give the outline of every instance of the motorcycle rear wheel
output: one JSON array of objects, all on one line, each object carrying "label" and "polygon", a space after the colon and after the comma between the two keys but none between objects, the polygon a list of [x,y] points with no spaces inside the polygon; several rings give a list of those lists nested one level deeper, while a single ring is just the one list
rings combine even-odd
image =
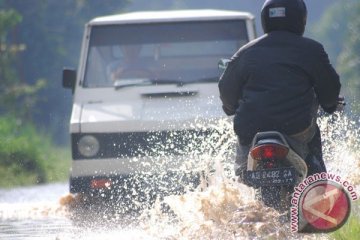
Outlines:
[{"label": "motorcycle rear wheel", "polygon": [[271,207],[280,212],[285,212],[289,210],[291,205],[291,189],[293,189],[289,186],[263,186],[256,190],[256,194],[257,198],[263,202],[265,206]]}]

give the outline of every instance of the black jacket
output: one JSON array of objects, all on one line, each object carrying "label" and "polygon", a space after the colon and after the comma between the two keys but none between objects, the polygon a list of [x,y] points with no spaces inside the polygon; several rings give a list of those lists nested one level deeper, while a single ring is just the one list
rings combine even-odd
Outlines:
[{"label": "black jacket", "polygon": [[273,31],[251,42],[240,49],[232,58],[227,68],[221,77],[219,83],[220,97],[222,101],[224,110],[227,115],[235,115],[234,122],[235,131],[239,137],[242,144],[249,144],[256,132],[274,130],[280,131],[286,134],[295,134],[307,128],[316,117],[319,103],[325,111],[331,113],[336,109],[340,87],[339,76],[331,65],[324,49],[320,43],[287,31]]}]

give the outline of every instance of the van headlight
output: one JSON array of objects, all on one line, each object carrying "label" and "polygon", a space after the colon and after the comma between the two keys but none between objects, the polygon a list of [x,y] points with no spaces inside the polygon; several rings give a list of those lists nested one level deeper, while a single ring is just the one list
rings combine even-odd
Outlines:
[{"label": "van headlight", "polygon": [[78,143],[78,150],[80,154],[86,157],[92,157],[96,155],[99,152],[100,146],[99,142],[96,137],[95,137],[91,135],[86,135],[82,137],[81,137]]}]

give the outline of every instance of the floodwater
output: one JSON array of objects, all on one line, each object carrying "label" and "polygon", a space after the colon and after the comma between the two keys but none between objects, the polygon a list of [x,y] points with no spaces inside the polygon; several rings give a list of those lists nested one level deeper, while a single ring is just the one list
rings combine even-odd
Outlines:
[{"label": "floodwater", "polygon": [[[0,190],[0,240],[15,240],[19,239],[32,240],[44,239],[61,240],[75,239],[80,240],[87,239],[204,239],[328,239],[328,235],[299,235],[290,231],[290,226],[278,212],[265,207],[254,199],[254,194],[253,190],[235,181],[233,176],[229,176],[223,169],[226,168],[220,158],[214,157],[210,163],[216,171],[208,178],[207,182],[194,191],[179,195],[168,196],[161,201],[156,202],[152,208],[140,213],[117,213],[117,211],[101,211],[97,208],[79,211],[80,200],[68,194],[68,183],[62,183],[37,186],[16,188],[8,190]],[[332,119],[324,117],[319,121],[325,145],[324,154],[328,167],[328,171],[338,174],[350,181],[357,189],[359,194],[360,176],[359,131],[356,127],[359,123],[339,115],[335,124]],[[221,126],[231,132],[231,124],[222,121]],[[171,211],[164,211],[162,207],[165,203]],[[231,144],[227,142],[222,141],[222,145]],[[224,156],[224,152],[220,152],[218,156]],[[226,139],[234,139],[228,135]]]},{"label": "floodwater", "polygon": [[55,239],[60,234],[73,231],[72,223],[66,218],[65,209],[59,205],[59,198],[67,192],[67,184],[51,184],[53,185],[48,185],[25,188],[16,188],[9,190],[0,190],[0,239]]},{"label": "floodwater", "polygon": [[172,208],[173,214],[164,213],[157,204],[151,209],[135,217],[130,215],[112,215],[106,212],[89,218],[89,213],[73,218],[74,209],[69,206],[69,202],[76,201],[66,194],[67,190],[67,184],[54,184],[41,186],[0,191],[0,239],[25,239],[29,240],[46,239],[62,240],[67,239],[207,239],[249,239],[273,236],[275,240],[291,236],[288,228],[281,225],[280,216],[277,212],[266,208],[252,200],[252,190],[224,179],[214,179],[213,185],[205,191],[197,191],[179,196],[170,196],[164,200]]}]

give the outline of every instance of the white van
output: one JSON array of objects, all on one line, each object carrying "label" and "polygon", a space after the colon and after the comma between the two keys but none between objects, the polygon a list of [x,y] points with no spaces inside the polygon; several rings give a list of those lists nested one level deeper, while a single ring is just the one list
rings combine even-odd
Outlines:
[{"label": "white van", "polygon": [[[176,172],[193,172],[195,163],[194,154],[201,155],[201,140],[206,138],[211,132],[211,122],[224,117],[221,107],[217,85],[220,74],[218,67],[219,59],[229,58],[243,45],[255,38],[254,18],[251,14],[242,12],[217,10],[181,10],[177,11],[137,12],[96,18],[86,24],[78,71],[67,69],[63,70],[63,87],[72,89],[74,95],[70,127],[73,158],[70,179],[70,193],[102,193],[117,188],[120,192],[133,184],[134,180],[129,181],[130,177],[166,175],[165,184],[174,183],[181,186],[179,179],[175,180],[169,177]],[[157,184],[159,180],[148,180],[136,183],[141,187],[151,182]]]}]

